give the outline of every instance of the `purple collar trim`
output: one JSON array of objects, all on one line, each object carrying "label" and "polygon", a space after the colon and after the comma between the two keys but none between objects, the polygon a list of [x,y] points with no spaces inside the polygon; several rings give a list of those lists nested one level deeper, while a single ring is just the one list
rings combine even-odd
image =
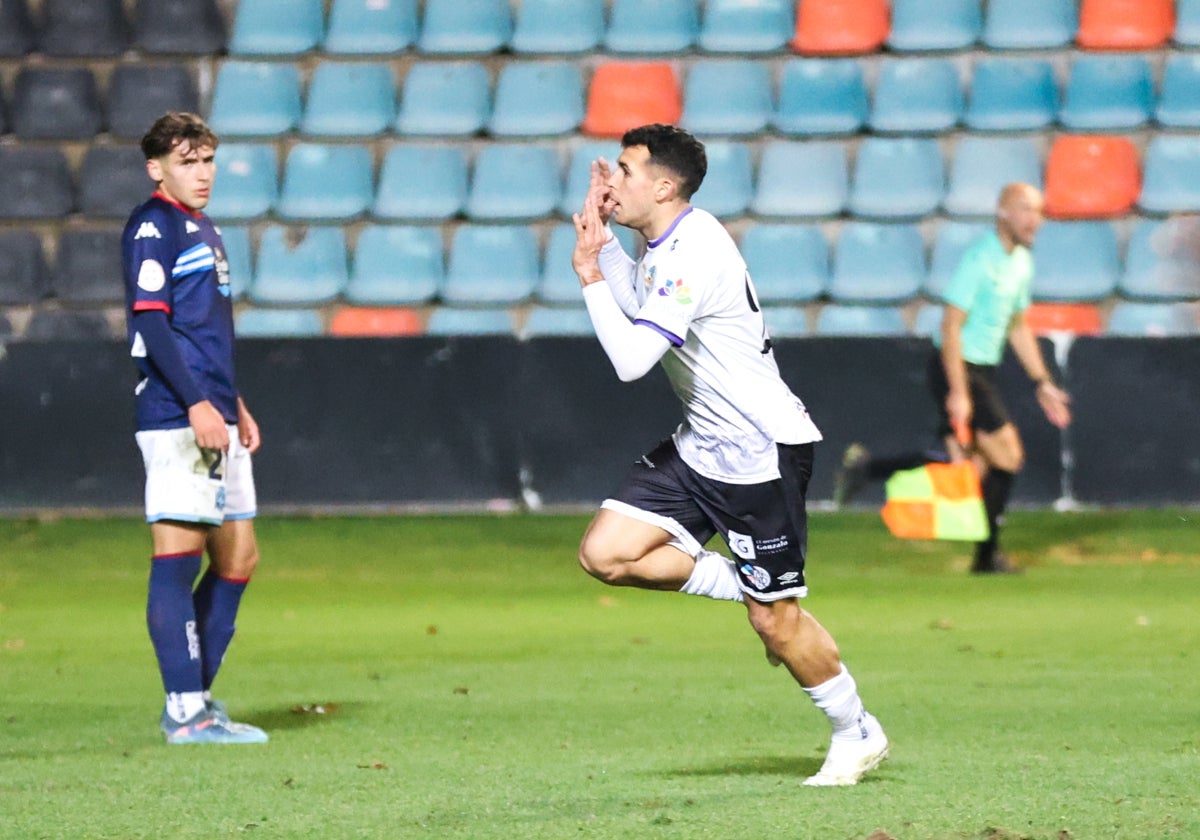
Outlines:
[{"label": "purple collar trim", "polygon": [[690,206],[679,214],[664,233],[656,239],[647,243],[647,248],[653,248],[660,244],[667,239],[678,225],[694,208]]}]

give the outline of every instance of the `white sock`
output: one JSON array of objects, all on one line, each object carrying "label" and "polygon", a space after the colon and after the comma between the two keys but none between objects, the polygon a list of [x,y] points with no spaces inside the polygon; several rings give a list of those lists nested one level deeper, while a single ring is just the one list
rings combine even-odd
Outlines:
[{"label": "white sock", "polygon": [[814,687],[803,689],[809,694],[815,705],[825,713],[830,720],[835,740],[841,738],[859,740],[864,738],[860,722],[865,714],[864,706],[857,692],[856,682],[843,664],[840,674]]},{"label": "white sock", "polygon": [[166,709],[169,716],[178,723],[184,723],[206,708],[203,692],[191,692],[169,693],[166,697]]},{"label": "white sock", "polygon": [[721,554],[702,549],[697,556],[693,572],[680,591],[688,594],[701,595],[720,600],[742,601],[742,593],[737,576],[730,561]]}]

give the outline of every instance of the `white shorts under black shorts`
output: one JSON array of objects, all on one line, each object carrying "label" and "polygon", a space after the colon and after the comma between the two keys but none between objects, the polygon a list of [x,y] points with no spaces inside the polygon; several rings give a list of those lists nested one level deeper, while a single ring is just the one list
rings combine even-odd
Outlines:
[{"label": "white shorts under black shorts", "polygon": [[812,469],[813,444],[778,445],[780,479],[748,485],[721,482],[700,475],[683,461],[669,437],[635,464],[617,493],[603,503],[603,507],[657,526],[671,533],[677,546],[694,557],[715,534],[720,533],[733,553],[742,591],[757,601],[771,601],[808,595],[804,574],[807,544],[806,492]]},{"label": "white shorts under black shorts", "polygon": [[228,453],[200,448],[190,427],[165,430],[137,431],[136,439],[143,456],[146,474],[145,501],[147,523],[163,520],[219,525],[226,520],[249,519],[256,515],[256,497],[250,453],[240,442],[236,425],[229,425],[230,448]]}]

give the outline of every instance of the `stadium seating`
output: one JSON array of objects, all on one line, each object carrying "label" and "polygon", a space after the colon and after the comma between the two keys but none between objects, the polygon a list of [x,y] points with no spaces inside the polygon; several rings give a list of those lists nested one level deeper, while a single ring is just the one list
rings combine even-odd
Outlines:
[{"label": "stadium seating", "polygon": [[495,137],[559,136],[577,131],[583,117],[583,82],[577,63],[562,61],[512,61],[504,65],[498,77],[493,109],[488,124],[488,132]]},{"label": "stadium seating", "polygon": [[425,54],[486,54],[496,52],[507,45],[512,35],[513,25],[512,11],[507,0],[425,0],[421,30],[417,41],[418,49]]},{"label": "stadium seating", "polygon": [[694,204],[723,219],[739,216],[746,211],[753,195],[753,177],[750,151],[746,144],[735,141],[712,140],[706,143],[708,167],[704,181],[692,198]]},{"label": "stadium seating", "polygon": [[1056,138],[1048,155],[1045,176],[1045,213],[1058,218],[1090,218],[1114,216],[1128,212],[1133,207],[1141,188],[1141,175],[1137,149],[1128,138],[1091,135],[1063,135]]},{"label": "stadium seating", "polygon": [[609,61],[599,64],[593,73],[582,130],[585,134],[596,137],[619,137],[630,128],[654,122],[673,124],[679,123],[682,112],[682,92],[672,66],[665,62],[639,62]]},{"label": "stadium seating", "polygon": [[828,292],[830,298],[837,303],[861,303],[880,304],[905,302],[917,294],[926,276],[926,266],[923,240],[915,225],[852,222],[844,225],[836,245]]},{"label": "stadium seating", "polygon": [[8,341],[12,340],[16,332],[8,315],[0,310],[0,341]]},{"label": "stadium seating", "polygon": [[431,312],[426,327],[426,335],[449,337],[463,335],[511,335],[513,331],[513,321],[511,313],[507,309],[487,308],[463,308],[451,306],[439,306]]},{"label": "stadium seating", "polygon": [[25,341],[69,341],[111,339],[118,337],[118,333],[103,311],[92,309],[54,309],[40,308],[35,310],[21,337]]},{"label": "stadium seating", "polygon": [[343,62],[325,60],[316,67],[310,81],[303,115],[300,122],[300,131],[307,136],[368,138],[386,130],[392,125],[396,115],[396,107],[391,69],[385,62]]},{"label": "stadium seating", "polygon": [[515,24],[510,44],[511,49],[518,54],[574,54],[590,52],[600,44],[605,32],[605,0],[522,0],[517,10]]},{"label": "stadium seating", "polygon": [[248,291],[249,300],[259,304],[286,306],[315,306],[329,302],[341,294],[348,281],[347,253],[342,229],[334,226],[288,227],[270,223],[263,232],[253,281]]},{"label": "stadium seating", "polygon": [[547,307],[534,305],[529,311],[522,329],[519,334],[523,339],[553,336],[590,336],[595,334],[587,309],[581,306],[563,307]]},{"label": "stadium seating", "polygon": [[439,228],[433,227],[382,225],[368,225],[360,232],[355,249],[353,264],[344,293],[345,300],[352,303],[369,306],[404,306],[430,303],[436,296],[444,279],[444,246]]},{"label": "stadium seating", "polygon": [[321,314],[314,309],[297,308],[291,309],[261,309],[247,308],[238,312],[235,319],[235,331],[239,338],[307,338],[321,336],[324,330]]},{"label": "stadium seating", "polygon": [[37,41],[37,49],[46,56],[79,58],[92,57],[110,57],[118,55],[126,49],[129,42],[129,32],[121,0],[40,0],[40,30]]},{"label": "stadium seating", "polygon": [[381,166],[378,188],[371,214],[380,219],[436,221],[448,219],[460,214],[465,207],[468,189],[468,166],[462,148],[453,144],[395,144],[386,153]]},{"label": "stadium seating", "polygon": [[253,280],[253,256],[249,229],[245,226],[229,225],[221,225],[220,232],[228,267],[230,292],[233,299],[237,300],[245,296]]},{"label": "stadium seating", "polygon": [[929,271],[926,277],[922,290],[925,295],[934,300],[941,300],[944,293],[957,268],[963,254],[967,248],[993,228],[992,223],[945,221],[939,226],[933,245]]},{"label": "stadium seating", "polygon": [[983,58],[976,63],[964,120],[969,128],[980,131],[1023,131],[1043,129],[1055,122],[1059,105],[1059,93],[1050,62],[1043,59]]},{"label": "stadium seating", "polygon": [[1058,120],[1068,129],[1079,131],[1105,131],[1130,130],[1143,127],[1150,119],[1155,99],[1153,73],[1149,60],[1140,56],[1122,56],[1092,55],[1074,59]]},{"label": "stadium seating", "polygon": [[759,300],[765,307],[789,303],[793,304],[813,301],[826,292],[829,284],[829,246],[818,226],[783,223],[757,223],[748,228],[741,239],[740,248],[749,270]]},{"label": "stadium seating", "polygon": [[180,55],[208,55],[223,52],[226,42],[225,24],[216,0],[137,0],[132,14],[133,46],[144,53]]},{"label": "stadium seating", "polygon": [[1048,49],[1066,46],[1073,41],[1078,27],[1078,13],[1075,0],[988,0],[981,40],[984,47],[1001,50]]},{"label": "stadium seating", "polygon": [[961,138],[954,149],[944,208],[951,215],[970,216],[993,215],[1000,189],[1010,182],[1024,182],[1040,188],[1042,183],[1042,169],[1036,140],[1026,137],[992,137],[968,135]]},{"label": "stadium seating", "polygon": [[224,142],[219,145],[215,155],[218,171],[209,204],[204,211],[213,218],[222,221],[242,221],[256,219],[272,211],[278,199],[278,183],[277,164],[274,147],[269,144]]},{"label": "stadium seating", "polygon": [[1150,214],[1188,213],[1200,212],[1200,139],[1190,135],[1169,135],[1161,134],[1151,138],[1144,153],[1143,166],[1143,187],[1137,203],[1143,211]]},{"label": "stadium seating", "polygon": [[1174,0],[1081,0],[1077,43],[1085,49],[1100,50],[1148,50],[1163,47],[1171,37],[1175,28]]},{"label": "stadium seating", "polygon": [[891,25],[887,43],[888,48],[896,52],[962,50],[972,47],[979,38],[982,27],[981,0],[892,0]]},{"label": "stadium seating", "polygon": [[782,66],[778,104],[771,123],[773,128],[782,134],[796,136],[851,134],[860,130],[867,120],[869,107],[867,91],[860,63],[853,60],[790,59]]},{"label": "stadium seating", "polygon": [[415,42],[419,30],[417,0],[333,0],[329,15],[328,24],[321,47],[324,52],[334,55],[391,55],[402,52]]},{"label": "stadium seating", "polygon": [[48,270],[40,238],[32,230],[0,230],[0,277],[4,278],[0,285],[0,306],[24,306],[39,303],[48,293]]},{"label": "stadium seating", "polygon": [[790,0],[706,0],[697,43],[698,48],[707,52],[730,53],[770,53],[782,50],[793,33],[795,3]]},{"label": "stadium seating", "polygon": [[[579,306],[582,302],[580,283],[571,263],[575,240],[573,223],[558,223],[550,230],[541,266],[541,272],[535,291],[536,299],[543,303],[555,305]],[[628,228],[613,226],[613,232],[629,256],[636,257],[637,251],[634,245],[634,235]]]},{"label": "stadium seating", "polygon": [[60,149],[51,147],[39,147],[10,146],[0,148],[0,219],[57,219],[71,212],[75,205],[73,185],[66,157]]},{"label": "stadium seating", "polygon": [[7,58],[21,57],[33,50],[35,45],[35,29],[25,0],[8,0],[0,4],[0,57]]},{"label": "stadium seating", "polygon": [[802,338],[811,335],[808,311],[802,306],[777,305],[764,308],[763,313],[765,324],[772,339],[789,338]]},{"label": "stadium seating", "polygon": [[330,222],[351,220],[364,213],[372,203],[374,194],[372,166],[369,150],[363,146],[308,143],[299,143],[292,147],[287,156],[280,196],[275,209],[279,217],[290,220]]},{"label": "stadium seating", "polygon": [[59,237],[56,258],[51,277],[51,288],[55,297],[63,303],[85,305],[112,305],[124,302],[124,285],[118,268],[121,264],[121,228],[64,229]]},{"label": "stadium seating", "polygon": [[24,66],[17,72],[11,104],[11,127],[17,138],[24,140],[89,140],[102,130],[103,119],[99,94],[94,76],[88,69],[81,67],[54,67]]},{"label": "stadium seating", "polygon": [[940,334],[941,326],[944,313],[944,306],[936,303],[925,303],[918,308],[913,319],[912,333],[917,336],[924,337],[930,337]]},{"label": "stadium seating", "polygon": [[[1156,101],[1155,118],[1160,125],[1170,128],[1200,129],[1200,56],[1188,53],[1170,54],[1165,60],[1162,77],[1161,91]],[[1200,10],[1200,1],[1196,6]]]},{"label": "stadium seating", "polygon": [[946,132],[958,124],[963,114],[963,91],[958,69],[951,60],[936,58],[907,58],[887,61],[883,64],[875,88],[875,96],[868,122],[870,128],[876,132],[913,134]]},{"label": "stadium seating", "polygon": [[296,65],[286,62],[274,62],[227,60],[221,64],[216,78],[208,124],[222,137],[274,137],[290,132],[298,125],[302,112],[300,80]]},{"label": "stadium seating", "polygon": [[611,0],[609,23],[604,39],[604,47],[612,53],[638,53],[653,55],[681,52],[690,49],[699,35],[699,20],[696,0]]},{"label": "stadium seating", "polygon": [[1033,298],[1038,301],[1089,302],[1098,301],[1114,292],[1117,284],[1120,263],[1116,233],[1111,223],[1098,221],[1069,222],[1048,220],[1040,228],[1032,250],[1036,268],[1032,288]]},{"label": "stadium seating", "polygon": [[612,141],[593,141],[585,140],[574,147],[567,170],[565,187],[562,198],[558,206],[559,213],[568,218],[581,208],[590,184],[590,162],[602,157],[610,166],[614,164],[621,151],[619,143]]},{"label": "stadium seating", "polygon": [[306,53],[316,48],[324,38],[324,8],[322,0],[239,0],[231,36],[228,45],[229,53],[236,56],[288,56]]},{"label": "stadium seating", "polygon": [[1098,307],[1089,303],[1057,303],[1035,302],[1026,310],[1024,318],[1026,325],[1037,335],[1052,335],[1056,333],[1070,333],[1074,335],[1098,335],[1103,332],[1102,317]]},{"label": "stadium seating", "polygon": [[1200,303],[1182,303],[1119,301],[1112,308],[1107,326],[1107,334],[1122,336],[1153,337],[1188,336],[1200,335]]},{"label": "stadium seating", "polygon": [[854,216],[896,219],[916,219],[937,211],[945,194],[945,171],[938,142],[934,138],[911,137],[882,138],[869,136],[859,147],[848,205],[850,211]]},{"label": "stadium seating", "polygon": [[1173,43],[1182,47],[1195,47],[1200,46],[1200,0],[1177,0],[1176,7],[1176,23],[1173,35]]},{"label": "stadium seating", "polygon": [[107,121],[109,133],[117,138],[140,139],[157,118],[169,111],[199,112],[199,98],[196,83],[185,64],[164,62],[141,62],[134,64],[119,63],[114,69],[109,82],[107,100]]},{"label": "stadium seating", "polygon": [[475,61],[450,62],[419,61],[411,66],[404,81],[395,129],[402,135],[434,136],[471,136],[482,129],[491,109],[491,92],[489,75],[483,64]]},{"label": "stadium seating", "polygon": [[1148,301],[1200,299],[1200,229],[1194,217],[1182,216],[1164,220],[1141,219],[1136,225],[1130,238],[1123,270],[1117,290],[1123,297]]},{"label": "stadium seating", "polygon": [[874,306],[831,303],[823,306],[817,315],[814,331],[816,335],[833,337],[846,336],[897,336],[906,334],[908,330],[901,310],[894,306]]},{"label": "stadium seating", "polygon": [[78,210],[92,217],[126,220],[133,209],[149,198],[154,186],[147,174],[145,157],[137,146],[111,146],[94,144],[86,151],[80,169],[78,199]]},{"label": "stadium seating", "polygon": [[801,141],[781,140],[769,142],[763,147],[759,165],[755,196],[751,204],[752,211],[760,216],[773,217],[809,217],[836,216],[844,210],[848,199],[848,176],[845,147],[841,143],[830,141]]},{"label": "stadium seating", "polygon": [[561,199],[562,191],[557,155],[552,147],[518,143],[493,142],[483,146],[476,159],[472,172],[466,207],[467,215],[472,219],[484,221],[531,221],[552,213]]},{"label": "stadium seating", "polygon": [[425,330],[417,311],[403,307],[343,307],[336,311],[330,322],[329,334],[336,337],[399,337],[421,335]]},{"label": "stadium seating", "polygon": [[692,62],[684,84],[682,126],[696,135],[754,135],[765,129],[774,111],[771,83],[766,62],[746,59],[698,59]]},{"label": "stadium seating", "polygon": [[539,281],[539,252],[533,231],[526,226],[484,225],[461,225],[453,235],[446,275],[440,294],[443,301],[455,305],[485,305],[489,306],[512,305],[523,302],[531,297]]},{"label": "stadium seating", "polygon": [[879,49],[886,40],[889,32],[889,8],[887,0],[826,0],[820,3],[800,1],[791,46],[796,52],[813,55],[843,55],[868,53]]}]

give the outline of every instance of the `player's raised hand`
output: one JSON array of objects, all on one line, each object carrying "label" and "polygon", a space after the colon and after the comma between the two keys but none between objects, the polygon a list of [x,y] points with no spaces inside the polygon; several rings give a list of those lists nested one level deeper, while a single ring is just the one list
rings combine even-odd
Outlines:
[{"label": "player's raised hand", "polygon": [[585,199],[585,206],[592,203],[597,207],[602,225],[607,225],[615,203],[611,196],[611,192],[608,182],[611,175],[611,170],[606,160],[601,157],[591,163],[589,189]]},{"label": "player's raised hand", "polygon": [[200,448],[227,451],[230,444],[228,429],[222,416],[209,400],[204,400],[191,406],[188,410],[189,423],[195,435],[197,444]]},{"label": "player's raised hand", "polygon": [[604,279],[599,267],[599,253],[607,238],[607,231],[602,220],[599,205],[586,200],[581,213],[576,213],[572,216],[576,234],[576,242],[572,257],[572,265],[584,286]]}]

